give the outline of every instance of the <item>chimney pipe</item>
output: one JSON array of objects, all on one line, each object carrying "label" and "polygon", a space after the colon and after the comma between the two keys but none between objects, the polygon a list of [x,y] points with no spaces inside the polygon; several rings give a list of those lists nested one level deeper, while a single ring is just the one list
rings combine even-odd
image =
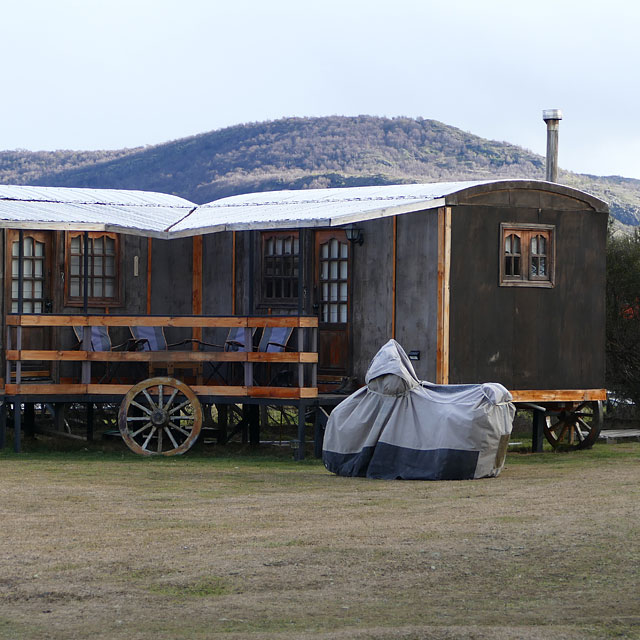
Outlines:
[{"label": "chimney pipe", "polygon": [[543,119],[547,125],[547,144],[546,167],[546,180],[550,182],[558,182],[558,141],[559,123],[562,118],[562,111],[558,109],[551,109],[549,110],[543,110]]}]

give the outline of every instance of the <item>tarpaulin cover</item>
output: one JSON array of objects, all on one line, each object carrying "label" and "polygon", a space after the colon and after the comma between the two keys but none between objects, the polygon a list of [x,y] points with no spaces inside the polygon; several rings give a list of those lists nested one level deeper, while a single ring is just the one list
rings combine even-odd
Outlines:
[{"label": "tarpaulin cover", "polygon": [[419,380],[406,353],[395,340],[389,340],[373,358],[365,379],[367,385],[347,398],[332,411],[326,428],[323,446],[323,461],[328,470],[341,476],[365,476],[371,478],[425,480],[471,479],[498,475],[502,470],[515,410],[510,392],[500,384],[492,383],[465,385],[438,385]]}]

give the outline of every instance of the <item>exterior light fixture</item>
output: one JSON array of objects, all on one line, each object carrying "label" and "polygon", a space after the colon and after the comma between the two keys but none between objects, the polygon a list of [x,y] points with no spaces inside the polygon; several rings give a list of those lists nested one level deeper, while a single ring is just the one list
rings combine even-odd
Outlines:
[{"label": "exterior light fixture", "polygon": [[420,360],[420,351],[418,350],[413,350],[408,353],[409,360],[418,361]]},{"label": "exterior light fixture", "polygon": [[363,245],[364,239],[363,230],[353,225],[349,225],[345,227],[345,231],[347,239],[353,244]]}]

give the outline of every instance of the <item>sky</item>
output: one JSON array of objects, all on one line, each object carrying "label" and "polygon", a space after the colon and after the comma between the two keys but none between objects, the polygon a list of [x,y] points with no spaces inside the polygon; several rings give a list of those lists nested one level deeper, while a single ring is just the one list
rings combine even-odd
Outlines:
[{"label": "sky", "polygon": [[639,70],[640,66],[640,3],[629,0],[537,0],[311,0],[4,0],[0,6],[2,77],[0,108],[0,150],[113,149],[152,145],[233,125],[296,116],[357,115],[402,116],[431,118],[489,139],[514,143],[544,156],[547,138],[541,110],[559,108],[564,114],[559,136],[559,166],[575,172],[640,178]]}]

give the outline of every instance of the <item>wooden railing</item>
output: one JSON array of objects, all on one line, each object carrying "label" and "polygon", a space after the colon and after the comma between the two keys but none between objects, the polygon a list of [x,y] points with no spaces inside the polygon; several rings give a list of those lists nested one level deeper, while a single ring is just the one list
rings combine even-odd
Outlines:
[{"label": "wooden railing", "polygon": [[[5,355],[6,365],[5,395],[112,395],[125,394],[132,384],[98,382],[92,375],[92,363],[147,363],[152,367],[172,369],[177,364],[182,370],[185,366],[200,367],[205,363],[240,363],[243,371],[241,384],[207,384],[201,374],[192,388],[198,395],[277,398],[311,398],[317,396],[317,333],[318,321],[316,317],[276,316],[259,317],[163,316],[60,315],[7,315],[6,320],[7,329]],[[130,327],[134,326],[192,328],[194,335],[201,335],[202,330],[221,328],[244,328],[244,344],[252,344],[253,329],[273,327],[290,327],[296,329],[297,337],[295,349],[278,352],[207,350],[155,351],[142,350],[122,351],[93,351],[90,347],[90,329],[83,332],[84,337],[79,349],[61,350],[23,349],[25,338],[24,332],[35,328],[58,327],[96,327]],[[23,381],[23,366],[24,362],[81,362],[80,382],[62,382],[58,379],[48,382]],[[258,386],[254,379],[254,365],[258,363],[278,365],[291,364],[296,374],[296,386]],[[194,341],[195,345],[208,349],[206,342]],[[310,372],[305,381],[305,366]],[[308,351],[303,350],[306,343]]]}]

